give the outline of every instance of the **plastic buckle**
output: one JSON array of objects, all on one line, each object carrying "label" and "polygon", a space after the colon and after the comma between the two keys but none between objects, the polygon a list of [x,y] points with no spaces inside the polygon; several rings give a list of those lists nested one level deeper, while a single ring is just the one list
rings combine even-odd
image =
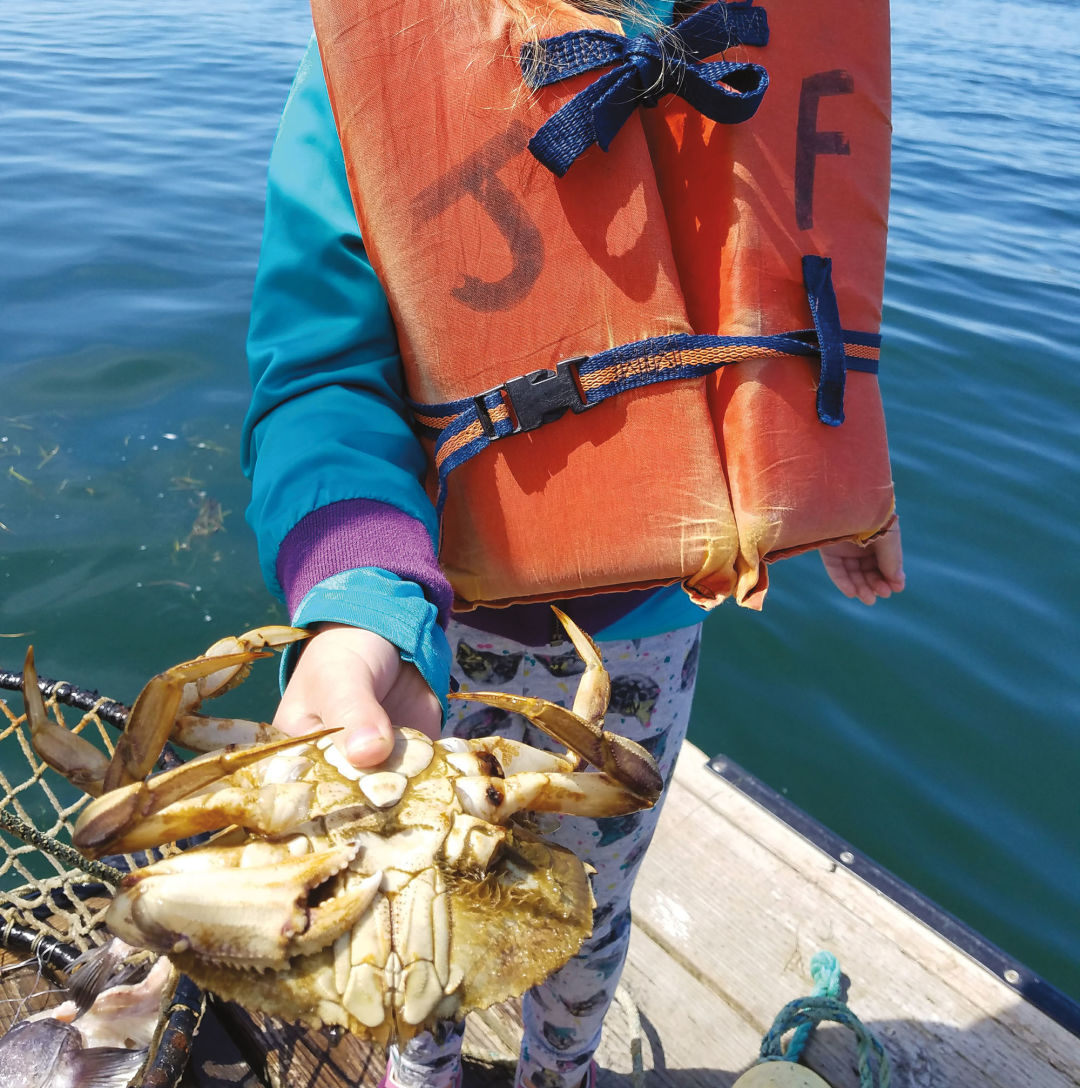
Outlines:
[{"label": "plastic buckle", "polygon": [[[532,430],[561,417],[568,409],[578,414],[591,407],[582,396],[572,368],[588,360],[588,356],[578,356],[558,362],[554,371],[541,368],[523,376],[513,378],[473,398],[483,430],[489,439]],[[485,401],[494,394],[505,395],[514,418],[514,427],[502,436],[498,436]]]}]

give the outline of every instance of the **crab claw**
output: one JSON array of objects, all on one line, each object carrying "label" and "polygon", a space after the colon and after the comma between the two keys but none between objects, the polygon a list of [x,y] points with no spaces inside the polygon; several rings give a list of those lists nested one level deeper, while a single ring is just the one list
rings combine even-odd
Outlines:
[{"label": "crab claw", "polygon": [[[349,865],[359,849],[356,844],[345,844],[314,853],[292,855],[287,844],[264,844],[263,854],[270,850],[278,856],[261,858],[263,864],[249,864],[246,847],[217,850],[213,870],[206,869],[206,857],[179,855],[126,875],[105,917],[110,930],[132,943],[170,955],[190,951],[213,961],[248,967],[282,967],[292,955],[311,953],[333,942],[342,933],[347,931],[374,899],[382,879],[381,872],[327,898],[319,892]],[[215,894],[209,897],[200,876],[213,879]]]},{"label": "crab claw", "polygon": [[498,692],[453,692],[450,697],[478,701],[521,715],[555,739],[564,744],[575,754],[618,782],[638,799],[642,808],[655,804],[663,789],[663,779],[653,758],[642,746],[626,738],[603,730],[603,716],[610,698],[610,684],[598,647],[571,619],[558,609],[553,608],[586,666],[571,710],[547,700]]}]

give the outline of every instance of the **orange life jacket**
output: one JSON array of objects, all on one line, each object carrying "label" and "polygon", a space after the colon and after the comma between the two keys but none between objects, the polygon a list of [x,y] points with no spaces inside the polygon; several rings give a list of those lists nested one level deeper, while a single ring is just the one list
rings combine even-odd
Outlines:
[{"label": "orange life jacket", "polygon": [[[503,0],[312,0],[316,31],[364,244],[390,300],[415,413],[431,453],[431,491],[441,512],[440,561],[463,609],[680,582],[706,608],[728,596],[759,608],[771,559],[841,539],[868,540],[891,522],[893,493],[876,367],[886,228],[890,141],[888,12],[886,0],[775,0],[712,6],[729,32],[718,42],[715,15],[694,14],[680,58],[658,57],[656,44],[619,39],[616,24],[555,0],[542,8],[544,44],[525,49]],[[710,121],[679,95],[658,93],[677,85],[694,103],[707,83],[726,101],[727,117]],[[699,65],[705,50],[722,54],[720,68]],[[711,20],[703,42],[695,28]]]}]

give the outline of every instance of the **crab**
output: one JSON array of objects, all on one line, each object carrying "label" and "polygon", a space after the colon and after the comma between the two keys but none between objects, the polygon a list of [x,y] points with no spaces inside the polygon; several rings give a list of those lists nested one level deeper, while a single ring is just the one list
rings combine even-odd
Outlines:
[{"label": "crab", "polygon": [[[237,684],[259,656],[308,635],[297,628],[262,628],[215,644],[206,654],[156,675],[139,694],[112,760],[47,717],[37,686],[32,649],[26,657],[24,692],[33,742],[46,761],[94,796],[77,821],[73,842],[88,858],[160,847],[209,831],[209,840],[124,875],[106,917],[107,924],[122,940],[166,955],[198,984],[221,997],[285,1019],[343,1028],[377,1042],[403,1041],[433,1025],[521,994],[566,962],[591,932],[593,903],[587,866],[571,852],[542,840],[529,826],[530,811],[617,817],[655,804],[663,785],[654,760],[640,746],[602,728],[610,687],[597,647],[571,620],[558,613],[586,667],[572,707],[490,691],[461,695],[522,714],[570,750],[561,756],[502,737],[432,740],[414,729],[396,728],[393,751],[382,764],[362,771],[350,765],[335,745],[332,727],[300,738],[282,736],[269,725],[198,717],[200,702]],[[148,775],[169,736],[204,754],[170,771]]]}]

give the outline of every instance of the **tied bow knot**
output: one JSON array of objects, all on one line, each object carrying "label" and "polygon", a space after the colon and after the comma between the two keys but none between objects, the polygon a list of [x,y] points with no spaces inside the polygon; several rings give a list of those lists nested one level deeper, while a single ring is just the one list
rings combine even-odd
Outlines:
[{"label": "tied bow knot", "polygon": [[603,67],[613,66],[558,109],[537,131],[528,144],[533,156],[561,178],[576,159],[594,142],[605,152],[621,127],[638,106],[655,107],[663,96],[675,93],[714,122],[732,124],[746,120],[756,112],[769,82],[765,68],[752,63],[702,60],[736,44],[765,45],[769,35],[764,10],[744,0],[734,3],[714,3],[692,15],[658,39],[646,34],[631,39],[594,29],[575,31],[523,47],[520,61],[527,83],[536,89]]},{"label": "tied bow knot", "polygon": [[626,59],[633,68],[634,97],[645,107],[654,107],[666,89],[662,87],[663,68],[661,51],[657,48],[647,48],[656,45],[654,41],[644,36],[640,39],[632,39],[626,51]]}]

